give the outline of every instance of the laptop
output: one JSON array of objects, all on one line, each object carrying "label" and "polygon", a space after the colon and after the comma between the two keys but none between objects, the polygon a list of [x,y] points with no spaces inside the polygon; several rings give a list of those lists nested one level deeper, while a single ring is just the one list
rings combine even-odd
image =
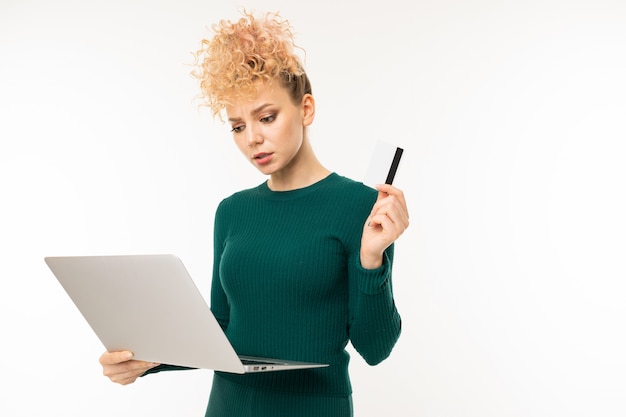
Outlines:
[{"label": "laptop", "polygon": [[328,364],[313,363],[249,356],[238,356],[182,262],[177,256],[170,254],[152,255],[78,256],[46,257],[45,262],[98,337],[108,351],[128,350],[134,353],[134,359],[172,365],[207,369],[240,374],[251,372],[261,372],[326,367]]}]

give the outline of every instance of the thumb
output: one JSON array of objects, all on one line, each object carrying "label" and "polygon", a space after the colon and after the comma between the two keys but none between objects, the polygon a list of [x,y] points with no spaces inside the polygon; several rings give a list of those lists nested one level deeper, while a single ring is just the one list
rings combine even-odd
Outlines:
[{"label": "thumb", "polygon": [[379,188],[377,188],[378,192],[378,194],[376,202],[378,202],[380,201],[389,195],[388,193],[384,191]]}]

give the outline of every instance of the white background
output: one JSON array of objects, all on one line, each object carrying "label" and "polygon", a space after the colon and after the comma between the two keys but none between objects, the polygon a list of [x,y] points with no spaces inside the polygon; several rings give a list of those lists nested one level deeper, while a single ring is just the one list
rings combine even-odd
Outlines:
[{"label": "white background", "polygon": [[398,240],[394,287],[404,331],[390,359],[373,368],[353,354],[352,367],[356,416],[622,416],[626,414],[626,274],[625,261],[626,5],[622,0],[438,1],[250,1],[88,1],[0,0],[0,304],[1,416],[202,416],[210,390],[211,371],[168,372],[123,388],[103,378],[97,360],[103,348],[42,261],[47,255],[173,252],[182,257],[204,295],[209,296],[213,213],[219,201],[233,192],[265,180],[238,154],[227,128],[196,107],[197,84],[189,75],[192,54],[209,25],[223,18],[238,18],[237,6],[280,12],[295,26],[297,42],[306,50],[306,64],[319,106],[311,136],[321,161],[339,174],[361,179],[375,140],[393,141],[407,150],[396,182],[406,193],[411,213],[411,228]]}]

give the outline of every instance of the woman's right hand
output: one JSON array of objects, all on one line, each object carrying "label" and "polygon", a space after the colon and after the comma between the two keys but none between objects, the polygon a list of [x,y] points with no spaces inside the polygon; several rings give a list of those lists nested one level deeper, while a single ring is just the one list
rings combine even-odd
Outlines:
[{"label": "woman's right hand", "polygon": [[133,360],[133,353],[128,351],[107,352],[101,355],[99,361],[103,368],[103,374],[109,378],[113,382],[123,385],[127,385],[133,383],[139,377],[145,373],[146,371],[159,365],[158,363]]}]

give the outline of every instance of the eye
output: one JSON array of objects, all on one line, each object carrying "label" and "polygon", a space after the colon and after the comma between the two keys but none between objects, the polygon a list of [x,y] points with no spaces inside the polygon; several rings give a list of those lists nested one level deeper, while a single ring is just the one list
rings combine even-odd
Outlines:
[{"label": "eye", "polygon": [[242,132],[245,127],[245,125],[236,125],[232,127],[231,132],[236,133]]},{"label": "eye", "polygon": [[274,114],[270,114],[272,115],[265,116],[260,119],[261,122],[264,123],[269,123],[273,122],[276,118],[276,115]]}]

